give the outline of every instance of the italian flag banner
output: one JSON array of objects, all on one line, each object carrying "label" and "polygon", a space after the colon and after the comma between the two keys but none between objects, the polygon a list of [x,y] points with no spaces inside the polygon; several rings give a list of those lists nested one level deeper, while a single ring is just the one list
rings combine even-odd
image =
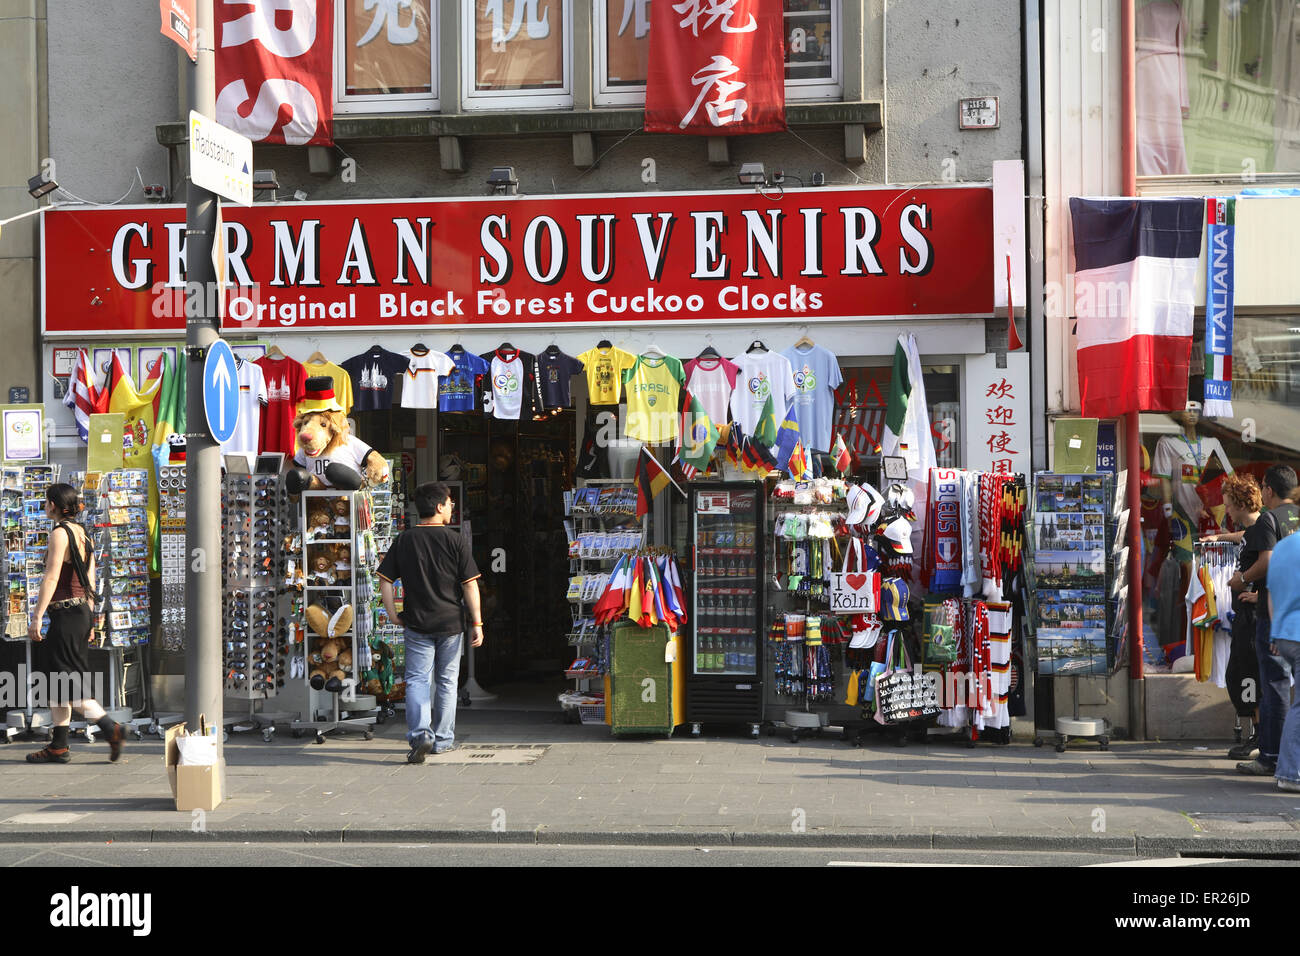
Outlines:
[{"label": "italian flag banner", "polygon": [[1206,290],[1204,416],[1232,418],[1232,362],[1234,295],[1234,280],[1235,198],[1208,198],[1206,202],[1207,218]]}]

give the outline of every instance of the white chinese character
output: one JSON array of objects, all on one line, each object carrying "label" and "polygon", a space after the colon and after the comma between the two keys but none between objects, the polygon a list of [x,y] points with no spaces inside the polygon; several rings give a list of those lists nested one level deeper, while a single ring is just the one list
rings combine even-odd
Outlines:
[{"label": "white chinese character", "polygon": [[[364,10],[375,10],[375,15],[365,34],[357,43],[357,48],[366,45],[377,36],[381,28],[387,25],[387,42],[392,45],[408,45],[417,42],[420,34],[412,4],[413,0],[364,0]],[[399,24],[399,10],[410,11],[409,22],[404,26]]]},{"label": "white chinese character", "polygon": [[488,0],[485,10],[486,15],[492,19],[492,43],[507,42],[515,38],[520,30],[526,14],[527,20],[527,34],[530,39],[542,39],[549,36],[549,10],[539,18],[538,0],[513,0],[513,17],[508,32],[503,29],[505,0]]},{"label": "white chinese character", "polygon": [[635,28],[634,37],[638,39],[645,37],[649,30],[648,7],[649,0],[624,0],[624,5],[621,22],[618,31],[619,37],[624,35],[635,12]]},{"label": "white chinese character", "polygon": [[689,27],[695,36],[699,36],[700,22],[701,18],[708,18],[702,27],[706,30],[721,19],[721,30],[725,33],[743,33],[757,31],[757,24],[752,14],[749,15],[748,24],[738,27],[731,22],[735,13],[734,8],[737,0],[685,0],[685,2],[674,3],[673,9],[684,16],[678,24],[683,28]]},{"label": "white chinese character", "polygon": [[747,100],[738,98],[732,101],[731,96],[744,88],[748,84],[726,78],[739,73],[739,67],[726,56],[714,55],[710,63],[692,75],[692,84],[701,87],[701,93],[680,124],[680,128],[686,128],[710,92],[716,88],[716,98],[705,104],[706,111],[713,126],[720,126],[741,120],[748,106]]}]

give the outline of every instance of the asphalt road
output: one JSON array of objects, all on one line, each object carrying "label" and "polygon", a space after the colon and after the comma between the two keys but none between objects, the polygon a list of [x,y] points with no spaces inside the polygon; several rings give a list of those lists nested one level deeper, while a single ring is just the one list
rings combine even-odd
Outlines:
[{"label": "asphalt road", "polygon": [[923,866],[1075,867],[1102,866],[1173,867],[1296,865],[1285,862],[1262,860],[1179,859],[1155,860],[1099,854],[1038,852],[955,851],[709,847],[566,846],[458,844],[209,844],[68,844],[46,845],[26,843],[0,845],[0,866],[75,867],[262,867],[266,866],[413,867],[549,867],[553,866],[610,867],[646,866],[689,867],[876,867]]}]

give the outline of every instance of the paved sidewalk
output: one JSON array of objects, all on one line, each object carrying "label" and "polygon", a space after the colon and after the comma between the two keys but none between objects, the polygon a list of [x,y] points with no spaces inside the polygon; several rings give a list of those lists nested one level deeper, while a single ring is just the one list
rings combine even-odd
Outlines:
[{"label": "paved sidewalk", "polygon": [[257,734],[233,735],[226,747],[228,800],[200,823],[172,808],[159,739],[131,740],[119,765],[107,763],[107,746],[74,741],[74,761],[68,766],[28,766],[23,755],[41,745],[17,741],[0,749],[0,841],[234,841],[565,842],[713,844],[823,845],[1007,849],[1079,849],[1163,857],[1181,852],[1300,854],[1300,795],[1281,794],[1270,780],[1241,777],[1222,755],[1229,743],[1114,743],[1107,754],[1085,743],[1063,754],[1025,742],[969,749],[954,741],[931,740],[901,748],[878,736],[859,749],[830,736],[790,744],[785,737],[612,738],[604,726],[565,725],[557,713],[462,711],[457,729],[466,748],[496,746],[499,758],[520,757],[519,747],[546,748],[530,763],[511,764],[460,754],[461,763],[405,764],[404,726],[390,721],[371,742],[356,736],[332,737],[323,745],[283,736],[265,744]]}]

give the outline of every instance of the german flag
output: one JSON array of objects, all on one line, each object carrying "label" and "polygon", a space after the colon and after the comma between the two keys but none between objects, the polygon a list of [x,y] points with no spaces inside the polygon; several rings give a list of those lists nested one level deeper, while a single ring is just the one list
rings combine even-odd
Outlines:
[{"label": "german flag", "polygon": [[639,519],[649,512],[651,501],[670,484],[684,497],[684,492],[672,479],[670,475],[643,445],[638,460],[636,484],[638,496],[637,501],[636,515]]}]

